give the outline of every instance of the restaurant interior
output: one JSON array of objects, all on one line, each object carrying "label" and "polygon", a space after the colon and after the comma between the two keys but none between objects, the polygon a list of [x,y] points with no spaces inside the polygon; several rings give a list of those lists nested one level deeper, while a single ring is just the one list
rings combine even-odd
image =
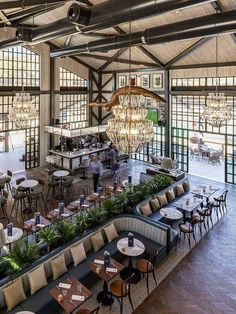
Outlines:
[{"label": "restaurant interior", "polygon": [[235,232],[236,179],[236,0],[127,0],[0,0],[0,313],[21,314],[145,314],[179,314],[236,313],[235,291],[236,267]]}]

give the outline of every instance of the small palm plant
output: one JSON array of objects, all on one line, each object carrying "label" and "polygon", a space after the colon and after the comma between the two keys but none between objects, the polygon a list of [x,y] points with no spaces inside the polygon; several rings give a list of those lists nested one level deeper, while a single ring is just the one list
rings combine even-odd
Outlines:
[{"label": "small palm plant", "polygon": [[58,238],[57,234],[56,234],[54,229],[50,226],[49,227],[41,229],[39,233],[38,234],[39,239],[43,241],[46,245],[47,243],[47,253],[49,253],[52,245],[55,243]]}]

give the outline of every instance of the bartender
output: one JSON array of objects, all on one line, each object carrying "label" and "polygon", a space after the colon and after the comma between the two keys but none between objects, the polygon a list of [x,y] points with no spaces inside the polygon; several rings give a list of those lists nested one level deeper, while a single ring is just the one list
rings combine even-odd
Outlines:
[{"label": "bartender", "polygon": [[93,181],[94,193],[97,193],[98,189],[100,175],[101,177],[103,174],[103,166],[101,162],[98,157],[99,156],[93,156],[90,164],[90,168],[92,172],[93,176]]}]

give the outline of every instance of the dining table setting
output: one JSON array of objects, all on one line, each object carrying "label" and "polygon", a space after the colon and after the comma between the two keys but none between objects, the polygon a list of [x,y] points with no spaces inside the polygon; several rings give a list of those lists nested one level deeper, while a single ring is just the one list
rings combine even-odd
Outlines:
[{"label": "dining table setting", "polygon": [[50,294],[60,305],[65,311],[67,313],[72,313],[87,300],[93,295],[93,293],[74,277],[69,277],[64,281],[60,282],[60,283],[50,290]]}]

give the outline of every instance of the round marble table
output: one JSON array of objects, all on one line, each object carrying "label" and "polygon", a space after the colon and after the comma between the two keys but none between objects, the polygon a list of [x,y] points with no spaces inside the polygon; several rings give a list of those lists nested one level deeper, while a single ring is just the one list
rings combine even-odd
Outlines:
[{"label": "round marble table", "polygon": [[27,180],[23,181],[18,185],[21,187],[28,189],[28,188],[30,189],[38,185],[39,184],[37,180],[33,180],[34,179],[30,180]]},{"label": "round marble table", "polygon": [[7,233],[7,229],[4,229],[5,234],[6,238],[6,243],[4,243],[9,245],[9,249],[11,249],[11,244],[15,242],[20,239],[23,235],[23,230],[19,228],[13,227],[12,230],[12,236],[8,236]]},{"label": "round marble table", "polygon": [[129,261],[128,266],[121,271],[120,276],[123,280],[125,280],[129,278],[133,273],[134,275],[131,282],[135,283],[139,282],[141,278],[141,274],[140,273],[137,269],[133,267],[132,258],[133,257],[135,257],[139,256],[144,253],[145,249],[145,247],[143,243],[139,240],[135,238],[134,239],[134,246],[129,248],[128,243],[128,237],[120,239],[117,243],[117,247],[120,252],[125,255],[129,257]]},{"label": "round marble table", "polygon": [[167,208],[162,208],[160,211],[161,217],[162,215],[165,219],[169,220],[171,227],[172,225],[172,221],[181,219],[183,216],[182,212],[181,212],[177,209],[176,208],[168,207],[169,208],[165,207]]},{"label": "round marble table", "polygon": [[16,314],[36,314],[34,312],[26,311],[22,311],[15,313]]},{"label": "round marble table", "polygon": [[58,198],[60,200],[62,200],[64,195],[63,196],[63,192],[62,179],[70,174],[70,172],[65,170],[58,170],[54,172],[53,175],[60,178],[60,186]]}]

